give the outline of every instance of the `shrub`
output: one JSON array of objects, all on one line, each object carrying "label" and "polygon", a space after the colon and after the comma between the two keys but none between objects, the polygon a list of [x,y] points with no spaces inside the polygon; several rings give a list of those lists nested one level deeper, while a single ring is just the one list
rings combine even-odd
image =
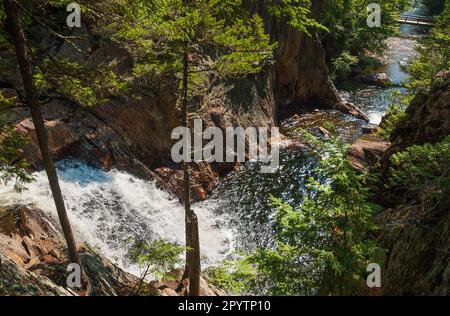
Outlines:
[{"label": "shrub", "polygon": [[390,158],[391,166],[389,172],[389,177],[387,187],[398,192],[404,192],[405,198],[417,198],[423,207],[430,211],[440,206],[447,205],[450,201],[450,136],[448,136],[441,141],[435,144],[414,145],[401,152],[395,154]]}]

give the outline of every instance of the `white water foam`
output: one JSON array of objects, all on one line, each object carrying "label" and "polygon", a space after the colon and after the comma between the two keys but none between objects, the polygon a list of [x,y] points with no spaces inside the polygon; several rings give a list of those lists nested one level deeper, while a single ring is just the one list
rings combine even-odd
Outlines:
[{"label": "white water foam", "polygon": [[[149,241],[162,238],[184,245],[185,239],[184,209],[176,199],[169,194],[157,188],[155,183],[139,179],[127,173],[114,170],[108,172],[90,167],[83,163],[72,159],[67,159],[57,164],[61,187],[70,219],[77,241],[85,241],[92,247],[97,248],[101,254],[112,260],[128,272],[139,274],[139,269],[126,259],[127,243],[132,238],[137,238]],[[209,201],[193,205],[199,219],[200,238],[203,267],[220,262],[232,252],[232,232],[226,226],[227,218],[212,213]],[[14,191],[12,185],[0,186],[0,205],[25,204],[34,204],[56,218],[56,212],[45,172],[35,172],[36,181],[26,186],[29,190],[19,193]]]},{"label": "white water foam", "polygon": [[367,114],[370,123],[373,124],[379,125],[380,124],[385,113],[381,111],[368,111]]}]

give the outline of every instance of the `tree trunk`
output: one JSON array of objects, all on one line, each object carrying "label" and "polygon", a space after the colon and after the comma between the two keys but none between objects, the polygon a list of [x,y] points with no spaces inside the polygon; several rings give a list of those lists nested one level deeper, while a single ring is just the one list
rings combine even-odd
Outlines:
[{"label": "tree trunk", "polygon": [[33,83],[32,67],[28,55],[28,49],[26,39],[22,29],[18,13],[18,9],[14,0],[3,0],[9,31],[14,42],[16,53],[20,68],[21,73],[26,96],[26,103],[30,109],[40,150],[51,189],[53,197],[63,232],[68,248],[71,263],[77,263],[81,266],[76,245],[71,228],[65,207],[63,197],[60,188],[58,178],[52,157],[51,156],[48,145],[48,137],[39,103],[35,91]]},{"label": "tree trunk", "polygon": [[[183,177],[184,195],[185,221],[186,247],[190,248],[186,251],[186,265],[185,272],[189,280],[189,290],[188,292],[190,296],[200,296],[200,275],[201,271],[200,258],[200,248],[199,239],[198,220],[196,214],[191,208],[190,174],[190,169],[189,162],[186,160],[183,164]],[[189,128],[188,109],[188,86],[189,64],[189,57],[188,48],[186,44],[183,60],[182,105],[182,122],[183,126]],[[192,152],[189,152],[189,156],[191,156]],[[186,154],[184,158],[188,158]]]}]

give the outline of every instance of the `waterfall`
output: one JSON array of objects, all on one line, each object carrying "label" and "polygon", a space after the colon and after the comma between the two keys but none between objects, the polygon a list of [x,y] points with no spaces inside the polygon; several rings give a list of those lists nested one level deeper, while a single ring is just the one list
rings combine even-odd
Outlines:
[{"label": "waterfall", "polygon": [[[91,167],[82,162],[72,159],[67,159],[57,163],[58,172],[61,186],[70,220],[72,224],[75,236],[78,242],[83,241],[92,247],[127,271],[135,274],[139,274],[139,269],[130,263],[126,255],[131,237],[149,241],[157,239],[164,239],[184,245],[185,239],[184,209],[178,201],[171,195],[157,188],[154,182],[141,180],[125,172],[115,170],[105,171]],[[228,221],[226,214],[218,215],[212,212],[213,207],[212,202],[195,203],[194,208],[199,218],[200,239],[203,267],[220,262],[228,256],[233,250],[232,242],[233,238],[232,232],[225,226]],[[15,192],[12,185],[0,186],[0,205],[25,204],[33,204],[47,212],[56,219],[56,210],[54,206],[45,172],[35,172],[36,181],[27,185],[27,190],[19,193]]]}]

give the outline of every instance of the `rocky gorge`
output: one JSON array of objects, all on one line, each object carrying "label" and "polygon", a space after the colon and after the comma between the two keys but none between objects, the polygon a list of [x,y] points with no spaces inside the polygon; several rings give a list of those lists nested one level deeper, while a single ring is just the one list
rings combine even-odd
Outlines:
[{"label": "rocky gorge", "polygon": [[[294,29],[274,22],[260,6],[247,9],[260,12],[272,37],[281,39],[275,62],[260,74],[222,83],[219,88],[210,90],[197,102],[202,110],[200,114],[205,126],[216,126],[224,129],[228,126],[280,126],[288,145],[283,151],[288,175],[296,175],[294,182],[281,178],[261,178],[253,173],[250,167],[234,163],[200,163],[193,166],[192,176],[195,206],[204,225],[202,248],[210,252],[203,259],[207,266],[230,257],[232,252],[264,242],[253,230],[266,234],[265,226],[272,216],[264,213],[265,204],[256,198],[258,194],[265,196],[283,186],[301,192],[304,180],[312,168],[302,155],[304,147],[291,131],[305,125],[327,137],[326,122],[330,117],[337,120],[337,128],[351,144],[349,159],[359,172],[376,169],[382,173],[389,169],[389,156],[414,144],[434,143],[450,133],[447,117],[450,113],[450,78],[448,72],[440,72],[430,93],[419,93],[408,108],[409,121],[395,129],[390,140],[381,140],[376,134],[378,122],[367,124],[371,119],[364,106],[335,87],[327,65],[326,52],[317,34],[309,36]],[[92,231],[77,229],[76,236],[85,243],[79,245],[86,272],[93,282],[93,295],[131,295],[139,280],[134,269],[123,260],[115,263],[112,257],[123,255],[120,244],[130,235],[139,234],[149,239],[169,235],[179,242],[183,240],[181,208],[183,175],[181,167],[170,160],[170,152],[173,142],[170,138],[171,131],[180,124],[175,88],[161,78],[155,78],[149,90],[139,99],[112,92],[107,102],[93,107],[85,107],[54,91],[41,97],[42,110],[49,137],[50,150],[58,165],[67,204],[76,226],[91,225]],[[25,94],[15,67],[3,72],[0,81],[0,94],[15,102],[6,120],[29,141],[19,152],[17,159],[24,157],[39,180],[19,198],[9,187],[3,190],[4,197],[0,199],[0,294],[13,295],[83,295],[65,287],[64,270],[68,259],[53,211],[48,211],[48,192],[33,123],[25,103]],[[434,210],[430,216],[409,221],[414,204],[398,205],[386,196],[393,193],[374,186],[375,198],[384,208],[378,219],[382,228],[378,237],[388,251],[385,260],[382,295],[423,294],[448,295],[450,275],[448,248],[450,242],[448,209]],[[89,41],[80,43],[89,54],[78,57],[94,64],[120,57],[119,72],[130,67],[131,57],[109,43],[97,42],[101,30],[90,20],[81,31],[88,34]],[[186,295],[181,269],[173,272],[173,280],[152,281],[148,285],[152,295]],[[47,34],[43,40],[54,56],[77,55],[77,51]],[[374,84],[383,87],[391,86],[392,80],[384,73],[376,72],[357,79],[372,88]],[[226,295],[224,291],[201,278],[201,295]],[[313,1],[312,17],[319,14],[322,1]],[[236,185],[229,193],[223,193],[229,185]],[[259,211],[252,215],[249,211],[252,207]],[[393,225],[401,220],[408,225]],[[4,52],[0,52],[3,58],[11,58]],[[248,245],[242,239],[251,240]]]}]

